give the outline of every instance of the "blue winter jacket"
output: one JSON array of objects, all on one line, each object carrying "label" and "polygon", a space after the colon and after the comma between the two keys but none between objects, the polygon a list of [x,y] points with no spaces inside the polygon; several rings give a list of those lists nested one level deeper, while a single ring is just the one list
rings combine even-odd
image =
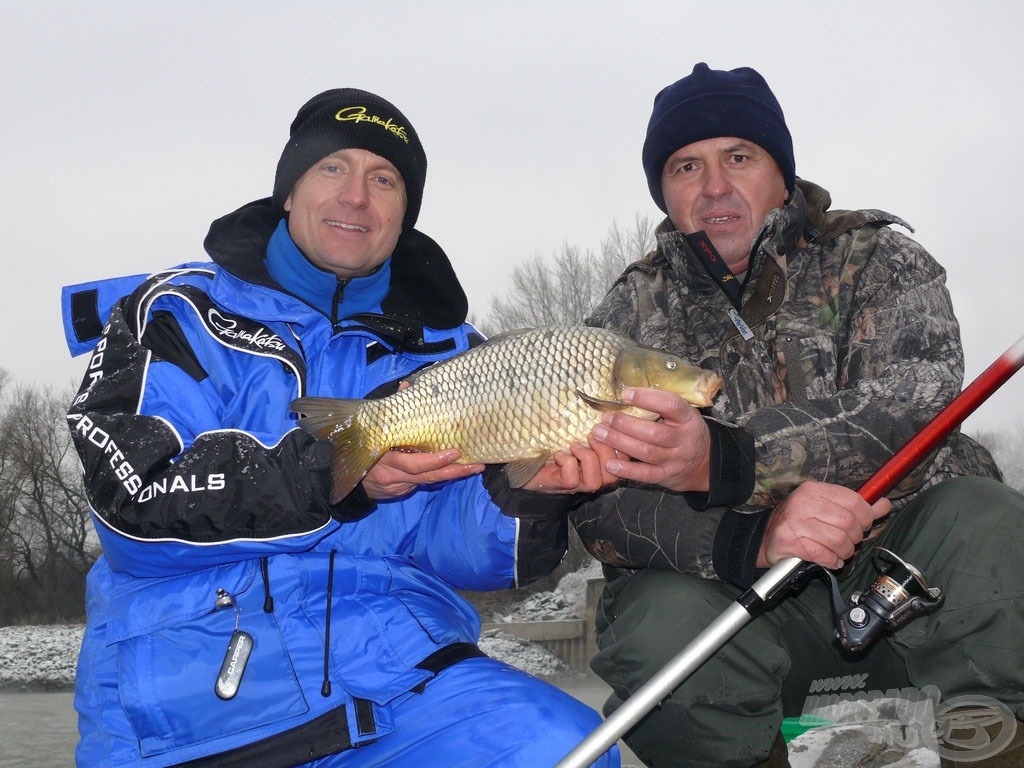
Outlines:
[{"label": "blue winter jacket", "polygon": [[[463,351],[480,339],[465,321],[466,299],[445,255],[431,239],[414,230],[405,232],[382,274],[368,281],[352,315],[343,284],[302,258],[267,201],[258,201],[215,222],[205,243],[213,262],[191,263],[156,274],[70,287],[64,293],[65,323],[73,353],[92,350],[83,386],[67,414],[103,553],[88,577],[86,630],[77,670],[80,766],[288,764],[377,738],[393,729],[388,703],[422,683],[447,663],[472,652],[479,633],[479,617],[455,589],[486,590],[522,584],[551,570],[565,553],[567,528],[560,500],[509,488],[499,467],[472,478],[422,488],[402,499],[373,503],[359,488],[337,505],[329,504],[329,447],[298,428],[288,402],[303,394],[353,398],[393,391],[398,381],[424,365]],[[247,664],[233,641],[237,629],[253,639]],[[237,682],[237,694],[214,691],[220,674]]]}]

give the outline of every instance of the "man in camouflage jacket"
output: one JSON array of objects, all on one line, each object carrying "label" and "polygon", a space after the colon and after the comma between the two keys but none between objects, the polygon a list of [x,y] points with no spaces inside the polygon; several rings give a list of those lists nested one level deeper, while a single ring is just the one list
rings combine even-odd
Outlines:
[{"label": "man in camouflage jacket", "polygon": [[[635,460],[608,465],[623,482],[579,506],[572,515],[577,531],[610,578],[597,619],[600,652],[591,665],[614,689],[605,709],[608,715],[723,611],[769,566],[789,555],[841,571],[844,598],[870,584],[877,571],[866,554],[879,544],[900,554],[946,591],[946,606],[863,652],[844,652],[833,643],[829,593],[813,583],[745,628],[629,734],[626,741],[650,767],[787,765],[779,728],[784,716],[800,715],[816,680],[862,673],[872,691],[936,686],[944,697],[983,695],[999,701],[1019,719],[1024,713],[1019,639],[1024,636],[1024,499],[1004,485],[989,452],[956,431],[884,500],[870,506],[853,491],[961,390],[964,365],[958,326],[944,282],[945,271],[918,243],[889,225],[910,226],[878,210],[832,211],[828,192],[795,176],[792,146],[777,100],[754,70],[714,71],[699,63],[691,75],[668,87],[656,98],[643,157],[653,198],[670,216],[658,229],[658,250],[627,269],[586,322],[623,332],[641,343],[678,353],[723,376],[723,390],[702,420],[641,390],[635,402],[664,415],[658,425],[610,415],[594,437]],[[730,241],[747,203],[736,177],[759,163],[768,168],[769,202],[779,179],[778,202]],[[679,205],[678,184],[704,185],[689,198],[706,213],[698,223]],[[722,149],[721,171],[701,152]]]}]

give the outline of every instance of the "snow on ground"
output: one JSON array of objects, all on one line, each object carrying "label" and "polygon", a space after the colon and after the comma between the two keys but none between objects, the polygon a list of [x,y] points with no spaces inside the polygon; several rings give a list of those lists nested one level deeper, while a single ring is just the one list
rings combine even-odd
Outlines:
[{"label": "snow on ground", "polygon": [[512,666],[539,677],[547,679],[555,678],[570,672],[567,666],[559,657],[537,644],[503,633],[498,633],[493,635],[486,635],[480,639],[479,646],[488,656],[501,660]]},{"label": "snow on ground", "polygon": [[70,690],[73,685],[78,652],[84,627],[80,625],[49,625],[45,626],[14,626],[0,627],[0,690],[22,690],[43,691]]},{"label": "snow on ground", "polygon": [[[554,620],[584,618],[586,610],[586,591],[588,578],[600,574],[600,566],[596,559],[580,570],[566,574],[552,591],[534,593],[503,615],[494,617],[491,622],[498,623]],[[549,679],[574,675],[573,671],[556,655],[539,645],[500,631],[492,631],[484,634],[479,643],[481,649],[489,655],[538,677]]]},{"label": "snow on ground", "polygon": [[[0,690],[52,691],[69,690],[73,687],[78,650],[84,629],[82,625],[50,625],[46,626],[16,626],[0,627]],[[479,644],[482,650],[490,656],[542,678],[552,678],[569,673],[568,668],[561,659],[540,646],[505,633],[498,632],[482,638]]]},{"label": "snow on ground", "polygon": [[553,591],[536,593],[528,597],[506,615],[491,620],[495,622],[516,622],[554,620],[584,618],[586,609],[586,591],[588,578],[601,577],[601,567],[597,560],[593,560],[579,570],[569,573],[562,577]]}]

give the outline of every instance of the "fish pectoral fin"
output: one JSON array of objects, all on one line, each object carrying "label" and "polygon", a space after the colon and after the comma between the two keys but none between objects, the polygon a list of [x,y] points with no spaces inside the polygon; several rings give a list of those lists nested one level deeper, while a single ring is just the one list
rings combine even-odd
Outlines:
[{"label": "fish pectoral fin", "polygon": [[587,394],[581,390],[577,389],[576,394],[589,405],[599,411],[614,411],[623,410],[627,407],[624,403],[615,401],[610,401],[594,397]]},{"label": "fish pectoral fin", "polygon": [[505,470],[509,483],[512,488],[519,488],[525,485],[544,465],[550,459],[548,454],[541,455],[517,460],[510,462],[506,465]]}]

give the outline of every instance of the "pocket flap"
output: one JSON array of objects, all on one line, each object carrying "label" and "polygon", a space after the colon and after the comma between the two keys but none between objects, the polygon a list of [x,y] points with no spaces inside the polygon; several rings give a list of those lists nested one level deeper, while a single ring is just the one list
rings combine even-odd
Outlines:
[{"label": "pocket flap", "polygon": [[258,561],[249,560],[166,578],[154,579],[141,579],[124,576],[122,585],[117,584],[119,574],[112,574],[113,587],[109,600],[109,616],[106,628],[106,640],[108,645],[182,623],[214,611],[218,588],[223,589],[238,600],[251,589],[258,577]]}]

